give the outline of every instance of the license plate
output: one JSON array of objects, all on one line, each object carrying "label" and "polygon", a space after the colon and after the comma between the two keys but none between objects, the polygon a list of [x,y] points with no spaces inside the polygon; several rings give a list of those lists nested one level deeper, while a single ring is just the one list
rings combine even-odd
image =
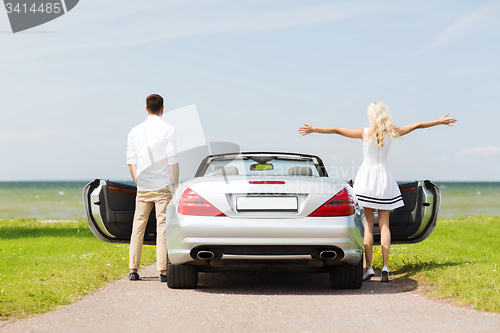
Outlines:
[{"label": "license plate", "polygon": [[275,196],[271,197],[267,196],[251,196],[245,197],[241,196],[236,198],[236,209],[239,211],[297,211],[298,207],[298,201],[297,197],[281,197]]}]

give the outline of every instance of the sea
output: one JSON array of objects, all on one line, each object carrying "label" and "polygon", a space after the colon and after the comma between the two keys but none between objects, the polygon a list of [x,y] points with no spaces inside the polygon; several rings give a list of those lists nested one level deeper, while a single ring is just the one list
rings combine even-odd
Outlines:
[{"label": "sea", "polygon": [[[83,181],[15,181],[11,182],[0,182],[0,219],[21,218],[34,218],[46,221],[53,221],[86,219],[83,203],[83,189],[87,182]],[[439,214],[440,217],[454,217],[483,215],[500,216],[500,182],[435,182],[442,191],[442,202]]]}]

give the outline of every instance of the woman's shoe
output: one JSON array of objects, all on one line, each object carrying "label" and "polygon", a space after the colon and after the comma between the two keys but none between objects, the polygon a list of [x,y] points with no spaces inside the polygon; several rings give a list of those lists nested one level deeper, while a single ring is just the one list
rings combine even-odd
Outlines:
[{"label": "woman's shoe", "polygon": [[363,281],[366,281],[371,279],[375,274],[373,268],[368,269],[364,274],[363,277]]},{"label": "woman's shoe", "polygon": [[382,269],[381,280],[379,281],[384,282],[389,282],[390,278],[389,280],[389,272],[387,266],[384,266]]}]

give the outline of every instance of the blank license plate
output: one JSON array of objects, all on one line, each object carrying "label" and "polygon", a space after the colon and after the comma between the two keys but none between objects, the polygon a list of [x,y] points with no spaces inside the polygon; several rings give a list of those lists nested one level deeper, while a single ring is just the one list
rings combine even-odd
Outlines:
[{"label": "blank license plate", "polygon": [[239,211],[297,211],[298,207],[298,201],[297,197],[263,197],[254,196],[250,197],[236,197],[236,209]]}]

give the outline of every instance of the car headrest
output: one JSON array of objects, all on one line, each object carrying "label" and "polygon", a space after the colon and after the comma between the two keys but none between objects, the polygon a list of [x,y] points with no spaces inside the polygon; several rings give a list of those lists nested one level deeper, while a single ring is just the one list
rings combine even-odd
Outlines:
[{"label": "car headrest", "polygon": [[288,170],[287,174],[290,176],[312,176],[312,169],[309,167],[290,167]]},{"label": "car headrest", "polygon": [[222,167],[216,167],[213,173],[214,176],[219,175],[239,175],[238,168],[234,166],[226,166]]}]

